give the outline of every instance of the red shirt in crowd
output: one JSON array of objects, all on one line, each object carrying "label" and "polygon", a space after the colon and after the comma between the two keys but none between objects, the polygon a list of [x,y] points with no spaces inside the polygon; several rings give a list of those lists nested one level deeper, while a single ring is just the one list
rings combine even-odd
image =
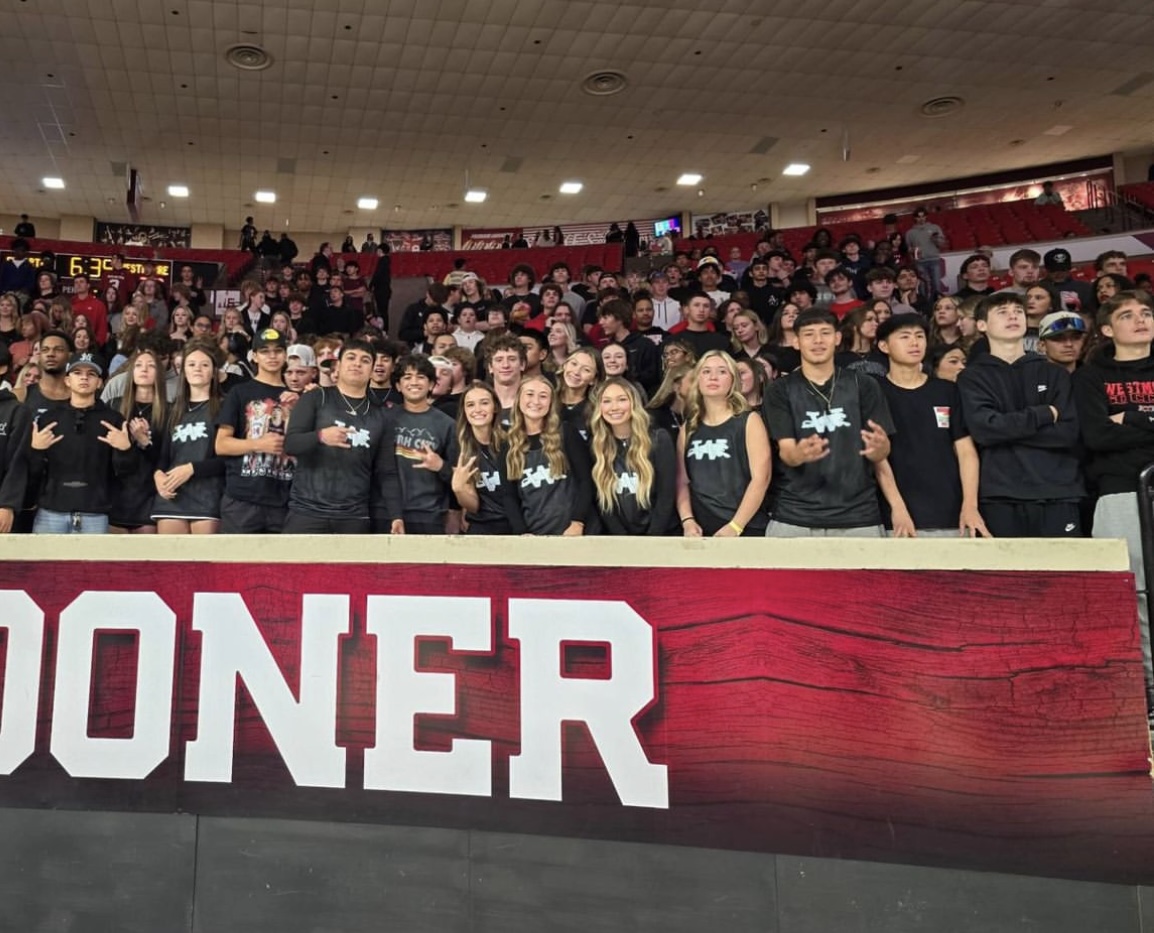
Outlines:
[{"label": "red shirt in crowd", "polygon": [[102,346],[107,342],[109,336],[108,329],[108,319],[106,306],[101,300],[90,294],[84,299],[73,296],[71,300],[73,315],[83,314],[91,324],[96,341]]},{"label": "red shirt in crowd", "polygon": [[830,311],[836,315],[839,321],[844,319],[850,313],[858,308],[863,306],[866,302],[856,299],[852,299],[844,302],[832,302],[829,307]]},{"label": "red shirt in crowd", "polygon": [[119,270],[111,269],[106,271],[99,282],[100,294],[104,294],[109,287],[116,287],[118,295],[118,299],[121,305],[127,304],[137,286],[136,276],[125,267]]}]

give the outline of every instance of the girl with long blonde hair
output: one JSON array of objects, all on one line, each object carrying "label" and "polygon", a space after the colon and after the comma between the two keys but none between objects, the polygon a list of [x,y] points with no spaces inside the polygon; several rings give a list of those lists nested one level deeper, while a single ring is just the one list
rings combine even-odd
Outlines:
[{"label": "girl with long blonde hair", "polygon": [[591,403],[590,428],[593,460],[592,481],[602,525],[609,534],[656,536],[676,534],[677,530],[673,509],[676,484],[676,457],[669,433],[652,425],[635,384],[620,377],[610,377],[597,388]]},{"label": "girl with long blonde hair", "polygon": [[710,350],[697,362],[689,395],[687,420],[681,429],[678,445],[677,509],[684,534],[688,537],[709,536],[727,537],[764,535],[768,519],[762,508],[771,473],[771,456],[767,431],[759,413],[751,412],[740,390],[739,375],[734,360],[724,351]]},{"label": "girl with long blonde hair", "polygon": [[485,382],[473,381],[461,395],[456,426],[460,454],[452,475],[452,490],[464,512],[467,523],[466,533],[485,535],[510,534],[512,529],[506,516],[501,474],[504,433],[501,427],[501,405],[494,389]]},{"label": "girl with long blonde hair", "polygon": [[557,392],[544,376],[530,376],[520,383],[509,429],[501,480],[506,489],[506,516],[515,534],[579,536],[584,534],[592,512],[591,468],[588,450],[575,428],[562,423]]},{"label": "girl with long blonde hair", "polygon": [[694,368],[694,363],[685,362],[672,365],[666,369],[662,382],[647,406],[652,422],[670,435],[671,441],[675,444],[684,418],[690,381]]}]

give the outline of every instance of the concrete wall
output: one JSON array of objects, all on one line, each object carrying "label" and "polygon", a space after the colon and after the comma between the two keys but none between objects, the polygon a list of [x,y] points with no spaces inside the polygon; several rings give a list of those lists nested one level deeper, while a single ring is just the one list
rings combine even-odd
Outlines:
[{"label": "concrete wall", "polygon": [[845,861],[587,840],[408,827],[121,813],[0,810],[0,929],[7,931],[115,931],[123,933],[538,933],[542,931],[693,933],[711,929],[734,933],[1028,933],[1154,933],[1154,889],[1148,888]]}]

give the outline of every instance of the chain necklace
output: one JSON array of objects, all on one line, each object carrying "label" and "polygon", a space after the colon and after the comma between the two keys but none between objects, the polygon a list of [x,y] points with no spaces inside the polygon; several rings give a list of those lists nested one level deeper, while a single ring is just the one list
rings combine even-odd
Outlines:
[{"label": "chain necklace", "polygon": [[[345,405],[346,410],[349,415],[360,417],[367,413],[371,404],[371,400],[367,396],[363,399],[354,404],[353,402],[338,389],[338,393],[343,401]],[[359,408],[362,400],[364,404],[363,411]]]},{"label": "chain necklace", "polygon": [[835,369],[831,385],[828,396],[824,393],[807,377],[803,376],[812,392],[820,398],[825,403],[827,413],[832,410],[832,401],[836,392],[837,370]]}]

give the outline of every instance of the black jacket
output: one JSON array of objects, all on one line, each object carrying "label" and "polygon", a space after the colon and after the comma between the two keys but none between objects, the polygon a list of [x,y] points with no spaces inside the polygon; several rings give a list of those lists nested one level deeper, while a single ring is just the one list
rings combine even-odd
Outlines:
[{"label": "black jacket", "polygon": [[79,410],[67,402],[56,403],[38,416],[40,427],[56,422],[53,434],[63,439],[44,451],[29,450],[29,478],[39,486],[38,504],[42,508],[58,512],[80,512],[108,515],[112,507],[115,476],[131,474],[140,452],[133,447],[126,451],[121,451],[99,440],[109,432],[100,422],[104,421],[119,427],[124,419],[120,414],[98,399],[93,407]]},{"label": "black jacket", "polygon": [[[981,455],[979,498],[1022,501],[1077,500],[1084,496],[1078,456],[1079,432],[1069,373],[1037,354],[1026,354],[1011,364],[987,353],[973,360],[957,379],[965,419]],[[1060,414],[1056,423],[1050,405]]]},{"label": "black jacket", "polygon": [[662,374],[662,360],[661,353],[656,344],[647,337],[636,332],[630,332],[621,342],[627,354],[629,371],[636,382],[640,383],[647,393],[652,395],[661,384]]},{"label": "black jacket", "polygon": [[0,392],[0,508],[7,508],[17,512],[21,510],[26,489],[30,438],[31,412],[8,390],[3,388]]},{"label": "black jacket", "polygon": [[[1100,495],[1137,491],[1139,473],[1154,460],[1154,357],[1130,361],[1116,361],[1113,344],[1104,346],[1076,372],[1073,378],[1074,393],[1083,441],[1088,455],[1087,472]],[[1110,416],[1123,413],[1122,424],[1112,421]]]}]

